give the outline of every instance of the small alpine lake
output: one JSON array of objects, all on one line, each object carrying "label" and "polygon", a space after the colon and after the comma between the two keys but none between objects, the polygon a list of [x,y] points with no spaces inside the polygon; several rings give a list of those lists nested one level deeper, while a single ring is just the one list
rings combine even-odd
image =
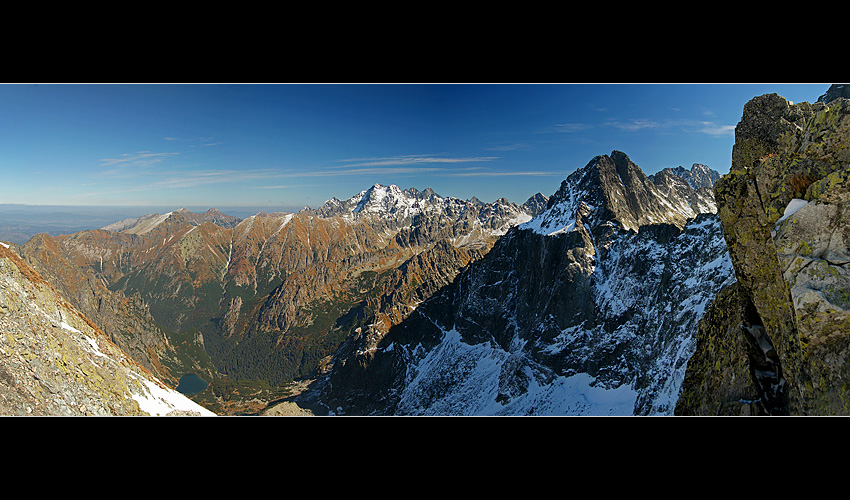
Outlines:
[{"label": "small alpine lake", "polygon": [[208,386],[208,383],[195,373],[190,373],[188,374],[184,374],[179,380],[177,391],[185,395],[190,396],[200,393]]}]

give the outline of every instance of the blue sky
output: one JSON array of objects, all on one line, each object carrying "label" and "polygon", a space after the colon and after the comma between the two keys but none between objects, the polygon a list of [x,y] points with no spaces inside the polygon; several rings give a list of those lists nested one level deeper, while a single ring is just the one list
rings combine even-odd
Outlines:
[{"label": "blue sky", "polygon": [[538,191],[550,196],[568,174],[598,155],[621,149],[648,174],[670,167],[702,163],[724,174],[729,170],[735,127],[746,102],[754,96],[775,92],[792,101],[814,101],[829,88],[828,84],[465,84],[198,84],[0,84],[0,202],[40,205],[140,205],[170,207],[265,207],[282,210],[309,205],[314,208],[331,197],[346,198],[376,183],[434,189],[438,194],[466,199],[474,196],[489,202],[503,196],[519,204]]}]

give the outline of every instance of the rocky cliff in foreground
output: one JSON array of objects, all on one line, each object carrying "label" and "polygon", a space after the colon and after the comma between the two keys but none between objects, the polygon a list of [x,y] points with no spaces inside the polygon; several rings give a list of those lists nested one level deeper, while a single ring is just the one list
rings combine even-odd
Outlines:
[{"label": "rocky cliff in foreground", "polygon": [[736,128],[731,170],[714,185],[718,211],[738,282],[720,293],[700,324],[696,351],[689,364],[676,415],[850,415],[850,241],[850,100],[822,98],[824,102],[792,104],[780,96],[773,94],[753,98],[744,108],[743,116]]},{"label": "rocky cliff in foreground", "polygon": [[98,416],[137,415],[208,415],[212,413],[165,385],[111,342],[104,332],[60,295],[47,281],[6,244],[0,244],[0,415]]}]

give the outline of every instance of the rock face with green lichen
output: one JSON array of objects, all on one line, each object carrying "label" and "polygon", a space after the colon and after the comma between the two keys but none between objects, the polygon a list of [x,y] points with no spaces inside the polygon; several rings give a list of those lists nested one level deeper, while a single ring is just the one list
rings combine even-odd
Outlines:
[{"label": "rock face with green lichen", "polygon": [[840,98],[827,102],[792,104],[776,94],[755,97],[746,106],[737,128],[730,172],[715,184],[715,199],[738,283],[718,296],[714,313],[707,313],[700,327],[697,350],[691,359],[676,414],[850,415],[850,281],[850,99]]}]

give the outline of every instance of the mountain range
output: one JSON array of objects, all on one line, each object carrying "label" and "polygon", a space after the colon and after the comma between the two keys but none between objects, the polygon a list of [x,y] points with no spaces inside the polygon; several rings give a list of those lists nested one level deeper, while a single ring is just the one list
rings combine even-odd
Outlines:
[{"label": "mountain range", "polygon": [[[588,414],[625,415],[672,414],[688,360],[694,350],[696,325],[717,292],[735,280],[709,185],[694,186],[670,169],[649,177],[622,152],[598,156],[566,178],[539,215],[510,229],[485,256],[467,265],[456,280],[416,307],[415,312],[383,333],[369,329],[349,338],[313,391],[298,400],[318,412],[351,415],[539,415]],[[700,164],[689,171],[697,177],[709,171]]]},{"label": "mountain range", "polygon": [[54,237],[41,233],[19,248],[24,259],[57,286],[79,308],[109,331],[113,340],[163,380],[176,386],[183,373],[197,373],[210,382],[211,401],[205,402],[220,412],[245,411],[244,407],[230,408],[219,389],[235,380],[260,380],[273,386],[310,374],[355,327],[384,321],[388,326],[401,319],[431,292],[447,284],[462,267],[483,255],[510,226],[529,220],[547,199],[538,194],[520,207],[503,199],[490,203],[439,196],[431,190],[421,191],[377,184],[343,202],[334,198],[315,210],[306,208],[298,213],[260,213],[243,219],[227,216],[214,209],[198,215],[185,209],[124,220],[97,229]]},{"label": "mountain range", "polygon": [[[792,104],[777,95],[760,96],[747,103],[737,129],[731,170],[724,176],[699,163],[647,175],[621,150],[598,156],[567,176],[552,196],[536,195],[520,205],[501,198],[492,203],[441,196],[433,191],[376,184],[344,200],[334,198],[317,208],[234,217],[213,209],[200,214],[184,209],[123,219],[96,229],[61,235],[37,234],[22,244],[2,243],[0,252],[0,413],[21,415],[264,414],[383,415],[777,415],[847,414],[848,302],[850,247],[848,200],[850,102],[839,85],[815,103]],[[200,376],[208,385],[189,396],[174,390],[188,373]]]},{"label": "mountain range", "polygon": [[[333,198],[317,208],[293,213],[259,213],[241,220],[213,209],[201,214],[182,209],[121,220],[98,229],[53,237],[40,233],[18,248],[23,259],[52,283],[67,300],[108,333],[109,339],[155,376],[176,388],[182,375],[193,372],[209,382],[209,388],[193,398],[219,414],[241,414],[261,411],[261,406],[245,404],[245,381],[258,380],[268,386],[287,386],[292,380],[317,379],[297,401],[312,411],[343,414],[511,413],[560,412],[670,413],[693,342],[692,333],[707,302],[732,275],[717,222],[711,185],[719,176],[704,165],[665,170],[648,177],[622,152],[599,156],[567,178],[550,198],[538,193],[520,206],[502,198],[492,203],[441,196],[433,191],[376,184],[344,200]],[[479,346],[485,339],[493,349],[480,354],[504,360],[490,368],[501,373],[492,399],[475,407],[453,403],[452,386],[441,388],[445,398],[387,403],[388,395],[410,391],[399,378],[373,375],[375,360],[420,346],[418,353],[393,362],[397,369],[432,377],[420,366],[421,346],[437,342],[437,331],[446,341]],[[612,410],[594,406],[578,408],[528,395],[530,380],[553,392],[553,383],[573,385],[572,391],[618,391],[628,396]],[[357,384],[357,398],[342,389],[366,377],[380,382]],[[702,270],[705,277],[687,279]],[[437,366],[458,362],[442,359]]]}]

